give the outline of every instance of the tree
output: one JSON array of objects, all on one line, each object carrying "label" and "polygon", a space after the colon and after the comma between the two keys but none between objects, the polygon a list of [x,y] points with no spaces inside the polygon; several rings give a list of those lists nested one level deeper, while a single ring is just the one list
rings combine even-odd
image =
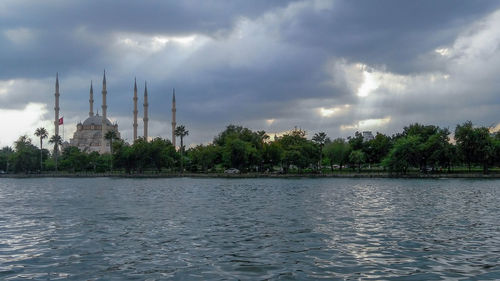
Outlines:
[{"label": "tree", "polygon": [[429,159],[434,152],[437,147],[428,143],[440,139],[439,135],[429,141],[429,139],[434,135],[438,134],[443,134],[447,136],[448,132],[447,129],[440,129],[439,127],[432,125],[424,125],[417,123],[415,123],[403,128],[402,138],[403,137],[413,136],[416,137],[416,151],[417,165],[421,170],[426,171]]},{"label": "tree", "polygon": [[256,149],[248,142],[242,140],[238,138],[232,138],[227,140],[223,148],[222,157],[224,166],[229,168],[232,167],[237,168],[241,170],[249,167],[253,164],[251,160],[252,160],[252,154],[256,154]]},{"label": "tree", "polygon": [[183,155],[184,148],[183,143],[183,138],[188,135],[189,135],[189,131],[185,129],[184,125],[181,125],[176,127],[175,130],[175,136],[176,136],[180,137],[181,145],[180,150],[181,154],[180,165],[181,173],[183,173],[183,160],[184,162]]},{"label": "tree", "polygon": [[314,142],[319,145],[320,149],[319,160],[319,169],[321,173],[322,160],[323,152],[323,148],[327,139],[327,136],[325,132],[319,132],[314,135],[312,139],[313,141]]},{"label": "tree", "polygon": [[458,150],[467,166],[469,171],[471,171],[471,166],[475,159],[476,148],[476,144],[474,138],[473,129],[473,125],[471,121],[467,121],[461,125],[457,125],[455,131],[455,138]]},{"label": "tree", "polygon": [[0,170],[7,172],[9,171],[9,162],[12,158],[14,153],[14,151],[11,147],[5,146],[0,151]]},{"label": "tree", "polygon": [[497,132],[492,140],[492,142],[494,150],[494,157],[493,163],[497,165],[500,165],[500,132]]},{"label": "tree", "polygon": [[468,167],[469,171],[471,170],[471,164],[481,164],[483,167],[483,172],[487,174],[489,164],[494,163],[495,147],[494,139],[490,136],[489,129],[485,127],[479,127],[475,128],[470,120],[461,125],[457,125],[455,132],[455,138],[458,150]]},{"label": "tree", "polygon": [[46,129],[42,127],[36,129],[35,134],[37,136],[40,138],[40,171],[44,170],[43,169],[43,159],[42,155],[43,149],[43,139],[47,138],[48,137],[48,133]]},{"label": "tree", "polygon": [[88,166],[88,155],[80,150],[80,149],[74,146],[67,146],[62,152],[59,167],[62,170],[67,170],[72,172],[81,171],[85,170]]},{"label": "tree", "polygon": [[107,131],[104,137],[105,137],[105,139],[109,141],[110,145],[110,155],[111,153],[110,169],[112,172],[113,168],[113,140],[118,139],[117,134],[114,130],[111,130]]},{"label": "tree", "polygon": [[24,135],[14,142],[15,153],[10,157],[9,161],[13,163],[14,171],[16,172],[20,172],[22,171],[26,173],[36,170],[38,163],[38,149],[31,143],[31,139]]},{"label": "tree", "polygon": [[411,166],[418,166],[419,162],[419,158],[418,147],[420,141],[418,137],[413,135],[398,138],[387,156],[382,162],[383,165],[388,168],[390,172],[394,172],[399,173],[406,174],[408,170]]},{"label": "tree", "polygon": [[348,141],[351,149],[354,150],[359,150],[363,149],[363,145],[364,139],[363,134],[358,131],[356,131],[354,137],[348,137]]},{"label": "tree", "polygon": [[[220,158],[220,147],[211,144],[206,146],[202,145],[199,145],[189,150],[191,157],[192,161],[192,165],[200,166],[202,171],[205,172],[209,169],[213,168],[218,158]],[[196,167],[192,169],[197,169]]]},{"label": "tree", "polygon": [[290,132],[280,137],[278,141],[283,149],[283,168],[284,172],[287,172],[290,165],[296,165],[300,172],[305,168],[312,165],[316,166],[319,160],[319,147],[313,142],[305,138],[306,132],[299,129],[295,129]]},{"label": "tree", "polygon": [[378,132],[377,133],[373,140],[370,140],[364,143],[363,148],[363,152],[365,153],[367,162],[371,164],[374,163],[380,163],[382,160],[388,153],[392,145],[390,137],[387,136]]},{"label": "tree", "polygon": [[113,159],[114,167],[119,168],[124,168],[126,173],[130,174],[134,166],[134,161],[132,161],[132,150],[131,146],[126,143],[122,140],[118,140],[113,143],[113,147],[114,155]]},{"label": "tree", "polygon": [[151,162],[151,158],[150,147],[147,141],[143,138],[138,138],[134,143],[132,146],[131,160],[134,164],[135,168],[139,173],[143,172],[145,168],[149,166]]},{"label": "tree", "polygon": [[49,143],[53,144],[54,146],[54,150],[53,150],[55,162],[55,167],[56,173],[58,170],[58,158],[59,146],[62,145],[62,139],[60,135],[54,135],[49,139]]},{"label": "tree", "polygon": [[495,148],[495,144],[493,139],[490,134],[488,127],[479,127],[474,129],[474,137],[476,141],[477,145],[477,149],[475,158],[476,158],[477,163],[483,165],[483,173],[486,174],[488,173],[489,165],[494,163]]},{"label": "tree", "polygon": [[365,154],[360,150],[355,150],[350,153],[349,158],[350,161],[358,166],[358,172],[362,171],[361,170],[361,164],[365,162]]},{"label": "tree", "polygon": [[160,138],[154,138],[149,144],[152,164],[154,165],[158,172],[161,172],[162,167],[171,167],[173,166],[176,155],[175,149],[170,141]]},{"label": "tree", "polygon": [[433,171],[437,165],[450,168],[451,162],[451,150],[449,140],[449,133],[448,129],[438,129],[437,132],[429,136],[429,137],[420,147],[422,153],[426,159],[427,164],[431,164]]},{"label": "tree", "polygon": [[329,158],[330,162],[331,169],[333,172],[333,167],[334,163],[339,165],[339,169],[342,170],[343,165],[349,160],[348,158],[350,151],[350,146],[348,142],[347,142],[342,138],[337,138],[332,142],[325,146],[325,155]]},{"label": "tree", "polygon": [[280,141],[274,141],[270,143],[267,143],[263,148],[262,154],[262,158],[264,163],[271,171],[273,170],[275,165],[280,165],[283,158],[283,148],[279,142]]}]

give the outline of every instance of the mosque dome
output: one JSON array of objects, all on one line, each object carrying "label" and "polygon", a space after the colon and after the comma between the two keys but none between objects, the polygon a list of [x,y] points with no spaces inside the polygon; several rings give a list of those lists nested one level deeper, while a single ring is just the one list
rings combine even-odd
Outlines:
[{"label": "mosque dome", "polygon": [[[88,117],[83,123],[84,126],[97,125],[102,125],[102,116],[97,115],[93,115],[95,116]],[[110,120],[106,118],[106,123],[108,126],[112,126],[112,124]]]}]

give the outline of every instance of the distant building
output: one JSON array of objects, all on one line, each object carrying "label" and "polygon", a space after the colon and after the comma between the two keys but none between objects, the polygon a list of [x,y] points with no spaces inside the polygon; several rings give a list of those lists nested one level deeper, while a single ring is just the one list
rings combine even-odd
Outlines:
[{"label": "distant building", "polygon": [[[117,123],[113,124],[107,117],[107,107],[106,98],[107,94],[106,85],[106,75],[104,72],[102,91],[102,115],[94,114],[93,107],[94,102],[92,81],[90,87],[89,112],[89,116],[83,123],[79,122],[73,135],[69,142],[64,142],[62,146],[63,149],[69,146],[78,147],[81,151],[90,152],[108,153],[111,151],[110,147],[110,143],[105,137],[106,133],[110,131],[114,131],[117,138],[121,138]],[[137,100],[138,102],[137,91],[137,84],[134,80],[134,95],[133,100],[134,104],[133,119],[133,142],[139,138],[137,132],[138,126],[137,121],[138,117]],[[55,104],[55,118],[54,122],[55,128],[55,134],[58,135],[60,122],[59,113],[59,81],[57,74],[56,81]],[[144,97],[144,139],[148,141],[148,97],[147,86],[145,82]],[[172,142],[175,147],[176,110],[175,97],[175,88],[172,100]]]},{"label": "distant building", "polygon": [[362,132],[363,140],[364,142],[369,141],[374,139],[374,137],[371,131],[364,131]]}]

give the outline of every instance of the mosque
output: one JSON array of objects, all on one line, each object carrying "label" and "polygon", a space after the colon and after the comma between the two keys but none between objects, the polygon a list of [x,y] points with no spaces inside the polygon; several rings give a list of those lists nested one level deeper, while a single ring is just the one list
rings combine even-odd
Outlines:
[{"label": "mosque", "polygon": [[[76,131],[71,139],[63,144],[63,148],[69,146],[78,147],[81,151],[88,152],[97,152],[102,154],[111,152],[109,141],[104,136],[110,131],[115,132],[116,137],[120,139],[120,134],[117,123],[112,123],[107,117],[107,103],[106,74],[104,71],[102,87],[102,115],[94,114],[93,105],[94,105],[93,86],[91,81],[90,89],[89,108],[89,116],[83,123],[79,122],[76,126]],[[134,80],[134,95],[133,100],[134,106],[133,117],[133,141],[137,140],[138,136],[137,131],[138,124],[137,123],[138,116],[137,103],[138,99],[137,94],[137,84]],[[55,127],[55,134],[59,136],[59,127],[60,123],[59,112],[59,96],[60,98],[58,74],[56,80],[55,105],[55,119],[54,123]],[[144,95],[144,114],[143,118],[144,126],[144,133],[143,138],[148,140],[148,101],[147,84],[145,84]],[[172,101],[172,142],[175,148],[175,136],[176,120],[175,89],[174,89]]]}]

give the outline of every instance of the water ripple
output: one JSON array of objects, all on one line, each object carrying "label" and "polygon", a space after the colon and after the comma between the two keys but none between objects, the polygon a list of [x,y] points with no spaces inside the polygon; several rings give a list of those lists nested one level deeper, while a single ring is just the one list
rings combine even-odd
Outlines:
[{"label": "water ripple", "polygon": [[314,280],[318,279],[341,280],[361,279],[372,280],[500,280],[500,197],[499,180],[299,179],[111,179],[0,179],[0,279],[5,280],[123,280],[127,279],[150,280]]}]

